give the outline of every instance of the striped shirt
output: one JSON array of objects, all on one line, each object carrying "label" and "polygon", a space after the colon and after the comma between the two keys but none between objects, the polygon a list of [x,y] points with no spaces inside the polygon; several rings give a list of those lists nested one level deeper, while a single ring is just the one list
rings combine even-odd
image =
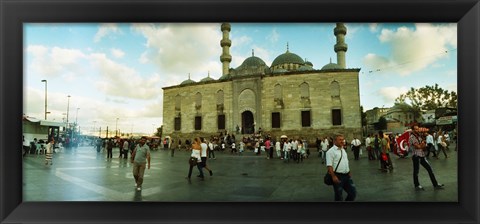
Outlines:
[{"label": "striped shirt", "polygon": [[412,149],[412,155],[420,157],[425,157],[425,151],[424,153],[423,149],[417,149],[413,146],[416,144],[420,144],[423,140],[421,136],[418,136],[418,138],[415,134],[411,133],[409,137],[409,148]]}]

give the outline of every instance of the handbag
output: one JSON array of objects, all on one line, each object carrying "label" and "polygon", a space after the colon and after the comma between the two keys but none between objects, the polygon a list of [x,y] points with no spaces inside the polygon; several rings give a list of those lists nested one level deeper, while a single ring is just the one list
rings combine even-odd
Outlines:
[{"label": "handbag", "polygon": [[[324,177],[324,183],[327,185],[333,185],[333,180],[332,176],[328,173],[328,170]],[[340,163],[343,156],[343,152],[342,151],[341,157],[334,171],[335,173]]]},{"label": "handbag", "polygon": [[193,157],[190,157],[189,160],[189,164],[190,166],[194,166],[197,165],[197,158]]}]

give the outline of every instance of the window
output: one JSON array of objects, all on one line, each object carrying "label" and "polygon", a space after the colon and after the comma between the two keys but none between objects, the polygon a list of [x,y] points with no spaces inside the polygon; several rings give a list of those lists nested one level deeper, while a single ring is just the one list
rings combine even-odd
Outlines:
[{"label": "window", "polygon": [[224,94],[223,90],[219,90],[217,93],[217,105],[224,104]]},{"label": "window", "polygon": [[195,103],[196,109],[200,109],[202,104],[202,97],[201,93],[197,93],[195,97]]},{"label": "window", "polygon": [[332,124],[335,125],[342,125],[341,114],[341,109],[332,109]]},{"label": "window", "polygon": [[217,117],[217,125],[219,130],[224,130],[225,128],[225,115],[223,114],[219,115]]},{"label": "window", "polygon": [[180,131],[181,129],[181,119],[180,117],[176,117],[175,119],[174,117],[174,130],[176,131]]},{"label": "window", "polygon": [[301,111],[301,117],[302,127],[310,127],[311,125],[311,115],[310,111]]},{"label": "window", "polygon": [[181,97],[180,95],[176,95],[175,100],[175,109],[177,110],[181,110]]},{"label": "window", "polygon": [[200,116],[196,116],[195,119],[195,130],[201,130],[202,128],[202,117]]},{"label": "window", "polygon": [[305,82],[300,85],[301,97],[303,99],[308,99],[309,97],[309,85]]},{"label": "window", "polygon": [[272,115],[272,128],[280,128],[280,113],[278,112],[273,112]]},{"label": "window", "polygon": [[337,81],[333,81],[330,86],[331,90],[331,96],[334,97],[339,97],[340,95],[339,90],[340,92],[340,87],[338,82]]}]

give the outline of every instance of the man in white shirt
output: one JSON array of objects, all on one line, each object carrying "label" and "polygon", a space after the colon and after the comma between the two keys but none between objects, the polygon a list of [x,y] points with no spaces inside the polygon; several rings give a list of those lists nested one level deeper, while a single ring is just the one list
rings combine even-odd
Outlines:
[{"label": "man in white shirt", "polygon": [[355,136],[351,143],[351,146],[354,153],[354,159],[357,160],[359,159],[359,154],[361,143],[361,141],[357,138]]},{"label": "man in white shirt", "polygon": [[427,152],[426,157],[429,158],[430,151],[431,152],[433,153],[433,157],[437,157],[436,151],[434,145],[434,140],[432,135],[429,131],[426,138],[427,148]]},{"label": "man in white shirt", "polygon": [[344,201],[354,201],[356,197],[356,188],[351,177],[351,173],[349,167],[349,163],[347,154],[344,148],[343,149],[345,139],[343,135],[337,134],[334,140],[334,146],[329,149],[326,154],[326,164],[328,171],[328,173],[332,176],[334,193],[335,197],[335,201],[343,201],[342,194],[344,189],[347,193],[347,196]]}]

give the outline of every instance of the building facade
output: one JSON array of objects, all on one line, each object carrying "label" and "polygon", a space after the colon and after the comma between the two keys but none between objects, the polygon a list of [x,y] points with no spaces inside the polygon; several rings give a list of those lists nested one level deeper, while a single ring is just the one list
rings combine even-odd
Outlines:
[{"label": "building facade", "polygon": [[229,39],[230,24],[224,23],[221,27],[223,38],[220,42],[223,52],[220,58],[223,69],[223,75],[217,80],[207,77],[197,82],[189,79],[176,86],[164,87],[163,122],[163,133],[176,139],[190,139],[196,136],[209,136],[224,132],[239,134],[249,134],[261,130],[275,137],[286,135],[293,138],[300,137],[309,141],[314,141],[316,137],[331,135],[335,133],[344,133],[348,139],[354,136],[361,137],[361,118],[359,88],[359,68],[346,68],[345,57],[347,46],[344,41],[347,30],[343,23],[337,23],[333,33],[337,38],[337,43],[334,47],[337,57],[337,63],[329,63],[320,69],[315,69],[312,64],[289,50],[288,45],[285,53],[278,56],[269,67],[261,58],[256,57],[252,50],[252,56],[248,58],[237,68],[230,68],[231,57],[229,53],[229,48],[232,43]]}]

